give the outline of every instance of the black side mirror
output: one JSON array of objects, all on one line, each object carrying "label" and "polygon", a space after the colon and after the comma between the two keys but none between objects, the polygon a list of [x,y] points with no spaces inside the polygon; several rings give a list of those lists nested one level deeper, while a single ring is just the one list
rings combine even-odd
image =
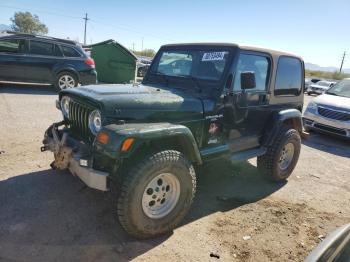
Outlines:
[{"label": "black side mirror", "polygon": [[256,87],[255,74],[254,72],[250,71],[245,71],[247,72],[242,72],[240,76],[241,76],[241,89],[252,89]]}]

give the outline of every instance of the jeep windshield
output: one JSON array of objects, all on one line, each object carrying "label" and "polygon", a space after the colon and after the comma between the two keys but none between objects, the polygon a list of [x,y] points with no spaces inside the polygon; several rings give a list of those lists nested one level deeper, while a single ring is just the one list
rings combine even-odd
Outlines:
[{"label": "jeep windshield", "polygon": [[346,79],[339,82],[332,87],[326,91],[326,94],[334,95],[338,96],[349,97],[350,99],[350,79]]},{"label": "jeep windshield", "polygon": [[151,68],[151,73],[167,77],[167,76],[193,79],[206,80],[219,81],[222,77],[228,62],[229,52],[228,50],[164,50],[159,55],[155,65]]}]

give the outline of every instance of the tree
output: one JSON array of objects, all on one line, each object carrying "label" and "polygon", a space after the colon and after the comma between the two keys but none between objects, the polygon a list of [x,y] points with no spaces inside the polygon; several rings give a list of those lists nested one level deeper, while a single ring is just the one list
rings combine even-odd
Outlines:
[{"label": "tree", "polygon": [[145,49],[142,51],[134,51],[134,53],[131,49],[130,51],[139,56],[143,56],[153,58],[155,56],[156,52],[152,49]]},{"label": "tree", "polygon": [[12,25],[12,29],[17,32],[35,34],[46,34],[48,33],[48,29],[46,25],[41,22],[40,21],[38,16],[37,15],[33,15],[29,12],[15,12],[15,13],[12,19],[11,17]]},{"label": "tree", "polygon": [[350,74],[341,73],[338,71],[330,72],[320,71],[316,71],[305,69],[305,75],[309,77],[316,77],[328,79],[341,80],[345,78],[349,78],[350,76]]},{"label": "tree", "polygon": [[141,50],[142,55],[149,57],[154,57],[156,53],[153,49],[146,49],[142,51]]}]

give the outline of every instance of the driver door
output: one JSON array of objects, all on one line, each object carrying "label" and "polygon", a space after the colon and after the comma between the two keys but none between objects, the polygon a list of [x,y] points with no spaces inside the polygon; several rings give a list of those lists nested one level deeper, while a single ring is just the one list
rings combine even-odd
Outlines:
[{"label": "driver door", "polygon": [[[226,122],[230,122],[230,129],[228,137],[231,150],[235,152],[258,147],[263,130],[270,114],[268,109],[269,99],[269,92],[268,88],[270,79],[271,65],[271,59],[267,54],[256,52],[241,52],[237,64],[234,76],[232,91],[230,94],[230,98],[226,100]],[[241,72],[253,72],[255,76],[255,87],[251,89],[241,89]]]}]

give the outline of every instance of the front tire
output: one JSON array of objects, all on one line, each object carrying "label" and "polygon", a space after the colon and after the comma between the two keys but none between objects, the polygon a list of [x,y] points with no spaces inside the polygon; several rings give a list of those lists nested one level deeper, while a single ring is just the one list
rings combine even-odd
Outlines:
[{"label": "front tire", "polygon": [[258,168],[263,175],[269,179],[275,181],[284,181],[290,176],[296,165],[300,154],[301,143],[301,139],[298,131],[289,127],[284,126],[280,131],[274,144],[268,148],[266,153],[262,156],[258,157],[257,162]]},{"label": "front tire", "polygon": [[183,154],[177,151],[169,150],[157,153],[145,158],[140,164],[130,170],[125,176],[118,201],[118,214],[119,220],[123,228],[131,235],[137,238],[144,239],[164,234],[174,229],[181,221],[187,213],[193,201],[196,189],[196,182],[195,171],[191,163],[187,160]]}]

